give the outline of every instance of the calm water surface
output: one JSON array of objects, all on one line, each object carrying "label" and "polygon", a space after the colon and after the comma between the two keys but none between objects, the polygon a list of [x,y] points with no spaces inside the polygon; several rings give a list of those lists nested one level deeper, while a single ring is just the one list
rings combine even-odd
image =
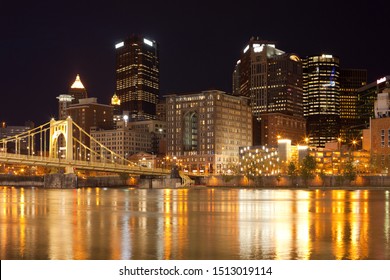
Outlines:
[{"label": "calm water surface", "polygon": [[286,260],[295,259],[390,259],[390,190],[259,190],[237,189],[175,189],[153,190],[88,188],[73,190],[50,190],[27,188],[0,187],[0,259],[156,259],[190,260],[205,259],[282,259]]}]

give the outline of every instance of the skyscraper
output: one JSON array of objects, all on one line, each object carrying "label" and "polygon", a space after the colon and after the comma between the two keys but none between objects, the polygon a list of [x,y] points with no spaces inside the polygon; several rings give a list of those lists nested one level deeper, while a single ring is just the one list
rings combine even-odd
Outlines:
[{"label": "skyscraper", "polygon": [[360,128],[367,128],[369,125],[370,118],[378,117],[380,116],[375,116],[374,107],[375,102],[377,99],[377,95],[385,90],[390,88],[390,75],[379,78],[375,81],[368,84],[358,89],[357,93],[358,97],[357,112],[358,112]]},{"label": "skyscraper", "polygon": [[158,101],[159,93],[159,52],[158,45],[155,41],[136,35],[132,35],[125,40],[115,45],[116,51],[116,94],[121,101],[121,111],[129,111],[130,115],[129,117],[134,120],[153,119],[156,117],[156,105]]},{"label": "skyscraper", "polygon": [[324,147],[326,142],[335,142],[339,136],[340,132],[340,90],[339,77],[340,73],[339,66],[339,58],[328,54],[310,56],[303,59],[303,74],[304,106],[304,114],[307,120],[307,132],[311,145],[319,147]]},{"label": "skyscraper", "polygon": [[[253,145],[277,146],[277,136],[285,138],[290,138],[294,142],[298,142],[304,137],[305,131],[305,121],[303,117],[302,90],[302,67],[301,60],[296,54],[286,53],[276,48],[274,43],[256,38],[252,37],[247,45],[243,50],[233,72],[233,95],[244,96],[249,98],[254,118]],[[288,116],[288,122],[285,121]],[[268,124],[272,123],[272,127]]]},{"label": "skyscraper", "polygon": [[340,138],[341,141],[348,144],[357,139],[361,137],[361,131],[363,127],[360,124],[358,110],[357,112],[358,104],[358,89],[366,85],[367,81],[367,70],[363,69],[340,69]]},{"label": "skyscraper", "polygon": [[185,171],[210,174],[222,173],[235,170],[239,161],[239,147],[248,146],[252,146],[252,131],[251,108],[249,107],[247,98],[234,96],[218,90],[209,90],[196,93],[182,94],[172,94],[166,96],[167,130],[167,155],[172,158],[176,157],[178,163],[180,162]]}]

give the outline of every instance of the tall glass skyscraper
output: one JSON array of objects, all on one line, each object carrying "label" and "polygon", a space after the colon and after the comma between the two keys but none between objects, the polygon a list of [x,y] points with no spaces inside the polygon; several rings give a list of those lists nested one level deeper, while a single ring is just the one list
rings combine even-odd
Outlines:
[{"label": "tall glass skyscraper", "polygon": [[304,115],[307,120],[307,132],[311,145],[319,147],[324,147],[326,142],[335,142],[339,136],[340,132],[340,90],[339,77],[340,73],[339,66],[339,58],[332,55],[324,54],[322,55],[310,56],[303,59],[303,85]]},{"label": "tall glass skyscraper", "polygon": [[340,121],[341,125],[340,132],[340,138],[341,142],[349,144],[353,142],[353,140],[360,139],[362,132],[363,127],[360,121],[358,110],[358,89],[359,89],[367,84],[367,69],[340,69]]},{"label": "tall glass skyscraper", "polygon": [[156,104],[158,103],[159,91],[159,53],[158,44],[153,40],[137,35],[132,35],[125,40],[115,45],[116,51],[116,94],[120,100],[121,104],[121,111],[129,111],[129,118],[133,120],[152,119],[156,119]]},{"label": "tall glass skyscraper", "polygon": [[242,51],[233,72],[233,95],[244,96],[249,98],[254,118],[254,129],[253,133],[254,137],[253,141],[254,145],[259,145],[276,146],[278,137],[291,139],[295,143],[304,138],[306,128],[303,116],[302,85],[302,63],[300,58],[296,54],[286,53],[276,48],[275,43],[252,37],[247,45]]}]

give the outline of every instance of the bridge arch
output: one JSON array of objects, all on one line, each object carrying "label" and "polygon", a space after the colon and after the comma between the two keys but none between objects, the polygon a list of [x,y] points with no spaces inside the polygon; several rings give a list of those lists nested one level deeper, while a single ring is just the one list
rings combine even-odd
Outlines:
[{"label": "bridge arch", "polygon": [[69,116],[66,120],[61,120],[57,121],[53,119],[50,122],[50,130],[49,153],[49,157],[54,158],[60,158],[58,157],[64,158],[67,160],[73,160],[73,137],[72,120]]}]

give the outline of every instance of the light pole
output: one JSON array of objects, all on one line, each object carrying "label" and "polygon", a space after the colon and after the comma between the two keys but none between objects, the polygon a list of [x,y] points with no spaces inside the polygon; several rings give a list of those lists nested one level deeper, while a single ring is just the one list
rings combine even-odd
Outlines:
[{"label": "light pole", "polygon": [[310,141],[309,137],[305,137],[304,141],[307,147],[309,144],[309,139]]},{"label": "light pole", "polygon": [[354,154],[356,147],[357,142],[358,141],[354,140],[352,142],[352,163],[354,163]]}]

